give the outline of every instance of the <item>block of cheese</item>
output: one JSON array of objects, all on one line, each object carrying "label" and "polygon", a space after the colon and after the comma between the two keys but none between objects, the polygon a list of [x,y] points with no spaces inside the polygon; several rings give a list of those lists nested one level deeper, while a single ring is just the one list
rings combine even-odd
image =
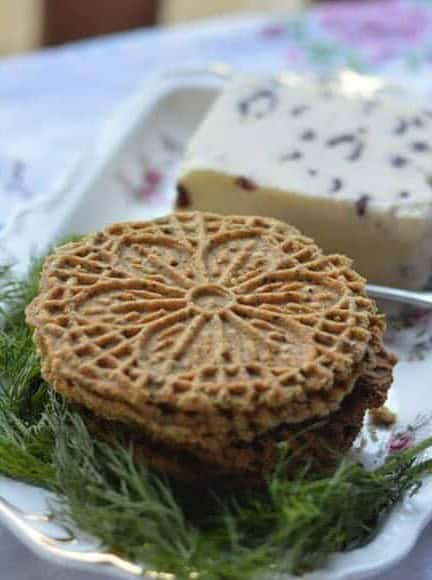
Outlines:
[{"label": "block of cheese", "polygon": [[372,282],[407,288],[422,288],[430,276],[432,257],[432,108],[397,94],[355,92],[349,81],[333,85],[310,80],[287,82],[268,78],[242,77],[231,82],[215,103],[190,143],[179,175],[177,204],[179,208],[208,211],[224,214],[259,215],[274,217],[287,221],[314,239],[327,252],[341,252],[353,258],[355,267]]}]

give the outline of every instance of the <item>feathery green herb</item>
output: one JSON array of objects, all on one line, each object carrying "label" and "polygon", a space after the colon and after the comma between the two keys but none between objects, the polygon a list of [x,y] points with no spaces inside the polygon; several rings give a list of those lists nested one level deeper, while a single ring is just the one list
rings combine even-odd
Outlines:
[{"label": "feathery green herb", "polygon": [[76,525],[99,537],[108,548],[136,562],[145,562],[162,571],[175,573],[178,578],[192,578],[196,572],[202,580],[242,580],[266,571],[300,574],[323,565],[332,553],[360,546],[373,536],[392,507],[405,495],[417,493],[423,476],[432,472],[432,461],[421,457],[421,453],[432,445],[432,439],[428,439],[414,448],[389,457],[382,467],[370,472],[349,458],[342,458],[336,471],[328,477],[315,477],[307,468],[292,481],[284,476],[286,462],[290,461],[289,450],[282,446],[280,463],[263,491],[226,494],[211,489],[196,503],[196,492],[153,473],[134,458],[132,443],[121,439],[110,444],[96,440],[90,435],[80,414],[70,405],[56,397],[40,376],[40,363],[23,310],[37,292],[41,264],[36,264],[26,280],[16,280],[8,267],[0,270],[0,406],[0,473],[56,490],[58,499],[52,508],[59,519]]},{"label": "feathery green herb", "polygon": [[35,263],[28,277],[24,280],[17,280],[8,266],[0,267],[0,445],[0,472],[12,477],[36,484],[48,486],[53,482],[54,472],[51,462],[54,443],[54,436],[46,420],[48,385],[41,379],[39,358],[32,341],[32,332],[25,322],[24,308],[37,293],[41,266],[41,262]]}]

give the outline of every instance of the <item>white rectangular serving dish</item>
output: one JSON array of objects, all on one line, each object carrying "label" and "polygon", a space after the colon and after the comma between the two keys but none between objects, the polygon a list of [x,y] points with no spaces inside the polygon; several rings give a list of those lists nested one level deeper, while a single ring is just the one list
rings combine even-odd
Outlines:
[{"label": "white rectangular serving dish", "polygon": [[[146,82],[141,91],[120,109],[95,138],[89,150],[82,155],[82,161],[62,178],[53,190],[18,211],[0,238],[0,260],[16,263],[21,271],[27,268],[32,255],[41,253],[51,244],[69,235],[94,231],[113,221],[149,219],[168,212],[173,208],[175,175],[185,145],[223,84],[224,77],[231,72],[219,64],[205,71],[173,72]],[[396,369],[394,385],[391,392],[391,406],[398,412],[398,423],[391,429],[379,430],[366,423],[355,450],[365,462],[374,465],[390,450],[396,450],[432,434],[432,394],[429,383],[432,360],[432,314],[419,315],[410,319],[410,329],[394,332],[389,337],[390,347],[400,354],[401,360]],[[128,577],[142,573],[141,567],[104,552],[97,541],[77,531],[64,530],[49,519],[49,494],[39,489],[0,477],[0,518],[38,554],[76,567],[114,573]],[[377,536],[366,546],[347,553],[335,555],[324,569],[308,576],[310,580],[342,580],[366,578],[387,568],[406,555],[427,523],[432,519],[432,481],[428,480],[414,498],[405,500],[388,518]]]}]

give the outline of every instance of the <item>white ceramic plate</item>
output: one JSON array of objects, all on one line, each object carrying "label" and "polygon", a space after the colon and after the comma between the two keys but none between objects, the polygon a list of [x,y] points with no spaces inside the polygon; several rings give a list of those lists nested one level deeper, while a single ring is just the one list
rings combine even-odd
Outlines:
[{"label": "white ceramic plate", "polygon": [[[130,100],[95,138],[93,144],[77,165],[63,177],[51,192],[17,212],[0,239],[0,258],[17,263],[20,270],[25,270],[32,254],[38,254],[54,241],[73,233],[83,233],[98,229],[113,221],[144,219],[164,214],[171,209],[174,196],[175,172],[187,141],[220,89],[224,76],[229,73],[223,65],[216,65],[205,71],[173,72],[146,84],[136,97]],[[395,382],[390,394],[390,405],[398,413],[398,423],[390,430],[379,430],[367,423],[356,444],[355,452],[370,466],[379,463],[387,453],[403,448],[432,434],[432,395],[429,382],[432,363],[432,314],[416,312],[405,321],[407,328],[389,333],[389,346],[400,354],[401,360],[396,369]],[[43,490],[0,477],[0,518],[31,548],[39,555],[81,568],[92,569],[126,577],[140,574],[146,568],[122,560],[104,551],[97,540],[75,530],[64,529],[49,517],[50,495]],[[323,580],[343,580],[364,578],[387,568],[406,555],[427,523],[432,519],[432,478],[426,481],[417,496],[406,500],[392,512],[373,541],[366,546],[347,553],[335,555],[325,569],[307,577]],[[387,90],[378,79],[357,77],[346,71],[331,80],[337,83],[349,83],[360,91]],[[285,83],[297,79],[284,76]]]}]

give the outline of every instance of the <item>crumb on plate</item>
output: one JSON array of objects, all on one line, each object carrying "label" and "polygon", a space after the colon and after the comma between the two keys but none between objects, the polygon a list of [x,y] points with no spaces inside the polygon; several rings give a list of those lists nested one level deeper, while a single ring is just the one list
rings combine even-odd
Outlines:
[{"label": "crumb on plate", "polygon": [[394,424],[397,419],[397,415],[386,406],[382,406],[375,409],[371,409],[370,412],[373,421],[376,425],[383,426],[390,426]]}]

